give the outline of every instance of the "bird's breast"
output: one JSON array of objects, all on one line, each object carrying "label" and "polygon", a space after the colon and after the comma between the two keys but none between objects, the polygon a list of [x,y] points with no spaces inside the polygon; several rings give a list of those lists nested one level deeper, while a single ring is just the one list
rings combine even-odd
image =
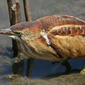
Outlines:
[{"label": "bird's breast", "polygon": [[[46,60],[51,61],[55,62],[53,61],[58,61],[58,56],[56,52],[49,46],[47,45],[46,40],[42,37],[39,38],[34,40],[29,41],[27,40],[24,41],[24,42],[26,45],[26,47],[28,55],[29,55],[30,53],[32,58],[37,59]],[[30,49],[30,51],[28,50]],[[31,51],[31,53],[29,52]],[[28,48],[29,46],[29,49]]]}]

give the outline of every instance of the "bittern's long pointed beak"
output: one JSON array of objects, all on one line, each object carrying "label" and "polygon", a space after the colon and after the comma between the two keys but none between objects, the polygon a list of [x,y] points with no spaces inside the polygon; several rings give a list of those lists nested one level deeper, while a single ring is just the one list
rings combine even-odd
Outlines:
[{"label": "bittern's long pointed beak", "polygon": [[13,33],[11,29],[9,28],[2,28],[4,29],[0,29],[0,34],[7,35],[13,35]]}]

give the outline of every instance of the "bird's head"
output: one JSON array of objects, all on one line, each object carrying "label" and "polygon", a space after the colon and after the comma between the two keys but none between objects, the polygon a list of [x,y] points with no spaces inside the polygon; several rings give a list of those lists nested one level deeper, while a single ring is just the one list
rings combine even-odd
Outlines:
[{"label": "bird's head", "polygon": [[14,25],[8,28],[6,28],[0,29],[0,34],[5,35],[14,39],[16,38],[14,37],[21,37],[22,30],[18,29],[17,29],[16,25]]},{"label": "bird's head", "polygon": [[0,29],[0,34],[6,35],[15,39],[17,37],[21,37],[24,36],[22,37],[29,40],[32,39],[34,37],[38,36],[38,35],[40,31],[40,25],[37,23],[32,22],[34,23],[31,22],[29,23],[30,22],[23,22],[19,23],[8,28],[6,28]]}]

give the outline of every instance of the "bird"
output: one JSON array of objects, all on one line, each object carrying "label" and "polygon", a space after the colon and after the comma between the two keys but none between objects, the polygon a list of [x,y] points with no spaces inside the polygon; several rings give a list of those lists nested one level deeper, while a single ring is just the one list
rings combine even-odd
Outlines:
[{"label": "bird", "polygon": [[31,22],[21,22],[17,24],[11,26],[7,28],[1,29],[0,30],[0,34],[3,34],[14,39],[18,42],[19,55],[22,55],[26,58],[24,59],[28,59],[32,58],[35,59],[46,60],[52,62],[61,62],[63,61],[65,63],[61,63],[66,66],[67,69],[66,72],[70,70],[71,68],[71,67],[67,61],[69,59],[84,59],[85,57],[85,21],[77,17],[66,15],[51,15],[49,16],[45,16],[35,20]]}]

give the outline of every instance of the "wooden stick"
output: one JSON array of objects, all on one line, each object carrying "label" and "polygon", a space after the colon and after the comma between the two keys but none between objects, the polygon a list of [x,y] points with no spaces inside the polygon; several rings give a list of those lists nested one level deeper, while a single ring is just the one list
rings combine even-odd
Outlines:
[{"label": "wooden stick", "polygon": [[[12,0],[7,0],[9,13],[10,25],[13,25],[20,22],[21,18],[21,12],[19,0],[16,1],[16,4],[13,4]],[[14,63],[12,66],[12,70],[14,74],[18,74],[23,75],[24,73],[24,68],[23,70],[24,66],[24,62],[22,61],[18,63]],[[17,41],[13,39],[12,40],[12,45],[13,53],[13,57],[17,57],[19,52],[18,45]]]},{"label": "wooden stick", "polygon": [[10,25],[13,25],[12,20],[12,11],[11,6],[12,8],[13,4],[12,0],[7,0],[8,7],[9,15]]},{"label": "wooden stick", "polygon": [[29,2],[29,0],[23,0],[24,8],[25,15],[26,21],[27,21],[31,22],[32,20],[30,9]]},{"label": "wooden stick", "polygon": [[17,4],[13,4],[12,9],[12,17],[15,19],[11,19],[16,23],[13,24],[19,23],[21,20],[21,14],[20,3],[18,2],[15,3]]},{"label": "wooden stick", "polygon": [[[12,9],[13,5],[13,1],[11,0],[7,0],[8,8],[9,14],[10,26],[15,24],[15,11]],[[16,57],[18,54],[18,49],[17,45],[16,40],[12,39],[12,45],[13,53],[13,57]]]},{"label": "wooden stick", "polygon": [[14,5],[12,0],[7,0],[8,7],[9,13],[10,25],[13,25],[20,22],[21,20],[21,10],[19,0],[16,0],[16,5],[15,3]]},{"label": "wooden stick", "polygon": [[16,23],[19,23],[21,20],[21,11],[20,4],[19,0],[16,0]]},{"label": "wooden stick", "polygon": [[[8,7],[9,13],[10,25],[13,25],[19,22],[20,22],[21,18],[20,20],[21,17],[21,14],[19,0],[15,2],[17,3],[15,4],[13,4],[12,0],[7,0]],[[12,39],[12,43],[13,55],[15,58],[18,54],[18,49],[16,40]]]}]

